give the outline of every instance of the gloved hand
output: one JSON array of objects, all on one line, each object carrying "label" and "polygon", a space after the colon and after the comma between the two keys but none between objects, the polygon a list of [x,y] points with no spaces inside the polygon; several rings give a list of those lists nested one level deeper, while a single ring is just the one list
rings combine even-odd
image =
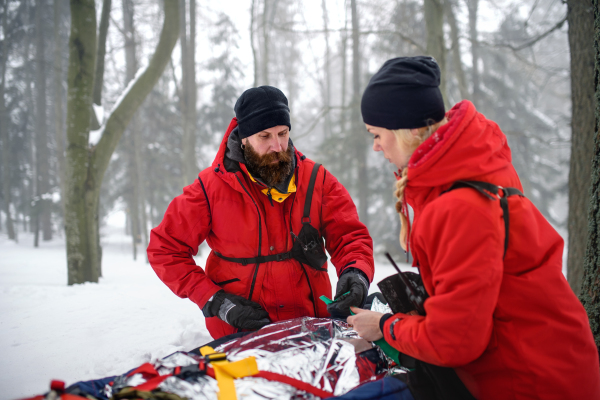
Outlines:
[{"label": "gloved hand", "polygon": [[212,317],[216,316],[233,327],[241,329],[257,330],[270,323],[267,312],[257,303],[246,299],[240,296],[225,292],[224,290],[220,290],[206,303],[202,310],[205,317]]},{"label": "gloved hand", "polygon": [[[365,274],[357,268],[347,268],[342,274],[337,282],[335,298],[336,302],[332,303],[327,306],[328,311],[333,318],[345,318],[350,315],[350,306],[362,307],[367,297],[369,289],[369,281]],[[344,295],[347,291],[348,294]]]}]

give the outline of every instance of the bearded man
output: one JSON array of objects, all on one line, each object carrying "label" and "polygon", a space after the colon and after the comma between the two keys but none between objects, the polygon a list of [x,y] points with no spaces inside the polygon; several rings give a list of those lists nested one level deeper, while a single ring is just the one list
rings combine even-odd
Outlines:
[{"label": "bearded man", "polygon": [[[359,221],[355,206],[347,191],[333,175],[295,149],[289,135],[291,124],[287,98],[279,89],[269,86],[246,89],[234,106],[235,115],[226,132],[212,166],[200,172],[197,180],[171,202],[160,225],[152,230],[148,252],[149,261],[159,278],[178,296],[190,299],[202,309],[209,332],[215,339],[243,330],[256,330],[269,323],[299,317],[346,317],[350,306],[361,306],[365,301],[374,270],[371,238],[365,226]],[[331,284],[328,275],[326,249],[339,277],[335,297],[338,301],[328,306],[318,299],[323,295],[331,297]],[[195,264],[193,257],[205,239],[211,249],[204,270]]]}]

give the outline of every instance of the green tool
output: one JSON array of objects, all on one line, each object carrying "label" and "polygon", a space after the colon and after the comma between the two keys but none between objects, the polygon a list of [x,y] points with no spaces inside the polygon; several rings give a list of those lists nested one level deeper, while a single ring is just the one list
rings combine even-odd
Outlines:
[{"label": "green tool", "polygon": [[335,300],[330,299],[324,295],[320,296],[319,300],[320,299],[321,300],[327,305],[331,304],[336,302],[344,296],[350,293],[350,290],[339,297]]},{"label": "green tool", "polygon": [[[394,348],[389,344],[382,338],[374,342],[376,345],[380,347],[383,352],[397,364],[401,366],[399,359],[399,351]],[[328,305],[336,302],[339,300],[334,300],[330,299],[324,295],[320,296],[320,298],[324,303]],[[338,299],[342,297],[351,292],[347,292],[338,298]],[[356,315],[351,311],[350,311],[352,315]]]}]

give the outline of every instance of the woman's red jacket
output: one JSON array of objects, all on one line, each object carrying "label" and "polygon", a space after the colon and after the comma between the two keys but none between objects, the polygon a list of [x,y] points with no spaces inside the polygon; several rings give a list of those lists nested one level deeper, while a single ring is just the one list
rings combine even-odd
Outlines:
[{"label": "woman's red jacket", "polygon": [[[226,257],[247,258],[287,252],[292,246],[291,229],[297,236],[301,228],[306,191],[314,163],[297,151],[296,183],[297,191],[281,203],[274,201],[272,205],[268,198],[243,170],[227,171],[224,166],[224,158],[230,133],[238,125],[235,117],[228,128],[212,166],[200,172],[198,179],[171,202],[160,225],[151,231],[148,253],[150,264],[160,279],[179,297],[188,298],[202,308],[211,296],[221,289],[259,303],[268,313],[272,322],[304,316],[329,317],[325,304],[317,298],[322,295],[331,297],[331,284],[327,272],[313,269],[293,259],[248,265],[227,261],[215,255],[215,251]],[[332,174],[321,167],[316,179],[309,222],[320,231],[338,276],[347,267],[359,268],[372,281],[374,270],[372,240],[365,225],[359,221],[355,206],[347,191]],[[236,330],[216,317],[206,319],[207,328],[215,339],[231,333]],[[196,265],[192,256],[197,255],[198,247],[205,239],[211,250],[204,270]]]},{"label": "woman's red jacket", "polygon": [[449,121],[415,151],[408,164],[408,182],[404,195],[414,210],[410,247],[430,297],[424,303],[426,316],[395,315],[384,323],[384,338],[400,351],[432,364],[453,367],[476,399],[600,399],[600,370],[598,354],[585,310],[570,288],[562,272],[563,239],[526,197],[509,196],[509,239],[507,252],[503,258],[505,233],[502,211],[498,200],[491,201],[473,189],[463,188],[441,194],[457,180],[476,180],[524,190],[511,163],[511,153],[505,136],[496,124],[477,112],[472,103],[463,100],[447,114]]}]

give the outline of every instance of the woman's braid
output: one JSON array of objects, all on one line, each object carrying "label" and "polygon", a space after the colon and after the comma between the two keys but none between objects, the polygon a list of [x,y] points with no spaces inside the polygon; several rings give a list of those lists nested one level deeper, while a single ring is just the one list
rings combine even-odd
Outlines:
[{"label": "woman's braid", "polygon": [[396,210],[399,215],[401,223],[401,229],[399,238],[401,247],[405,250],[407,250],[408,221],[406,213],[407,213],[407,208],[405,203],[404,194],[405,189],[408,181],[407,174],[408,168],[404,168],[401,175],[400,179],[396,181],[394,194],[397,199],[395,206]]}]

